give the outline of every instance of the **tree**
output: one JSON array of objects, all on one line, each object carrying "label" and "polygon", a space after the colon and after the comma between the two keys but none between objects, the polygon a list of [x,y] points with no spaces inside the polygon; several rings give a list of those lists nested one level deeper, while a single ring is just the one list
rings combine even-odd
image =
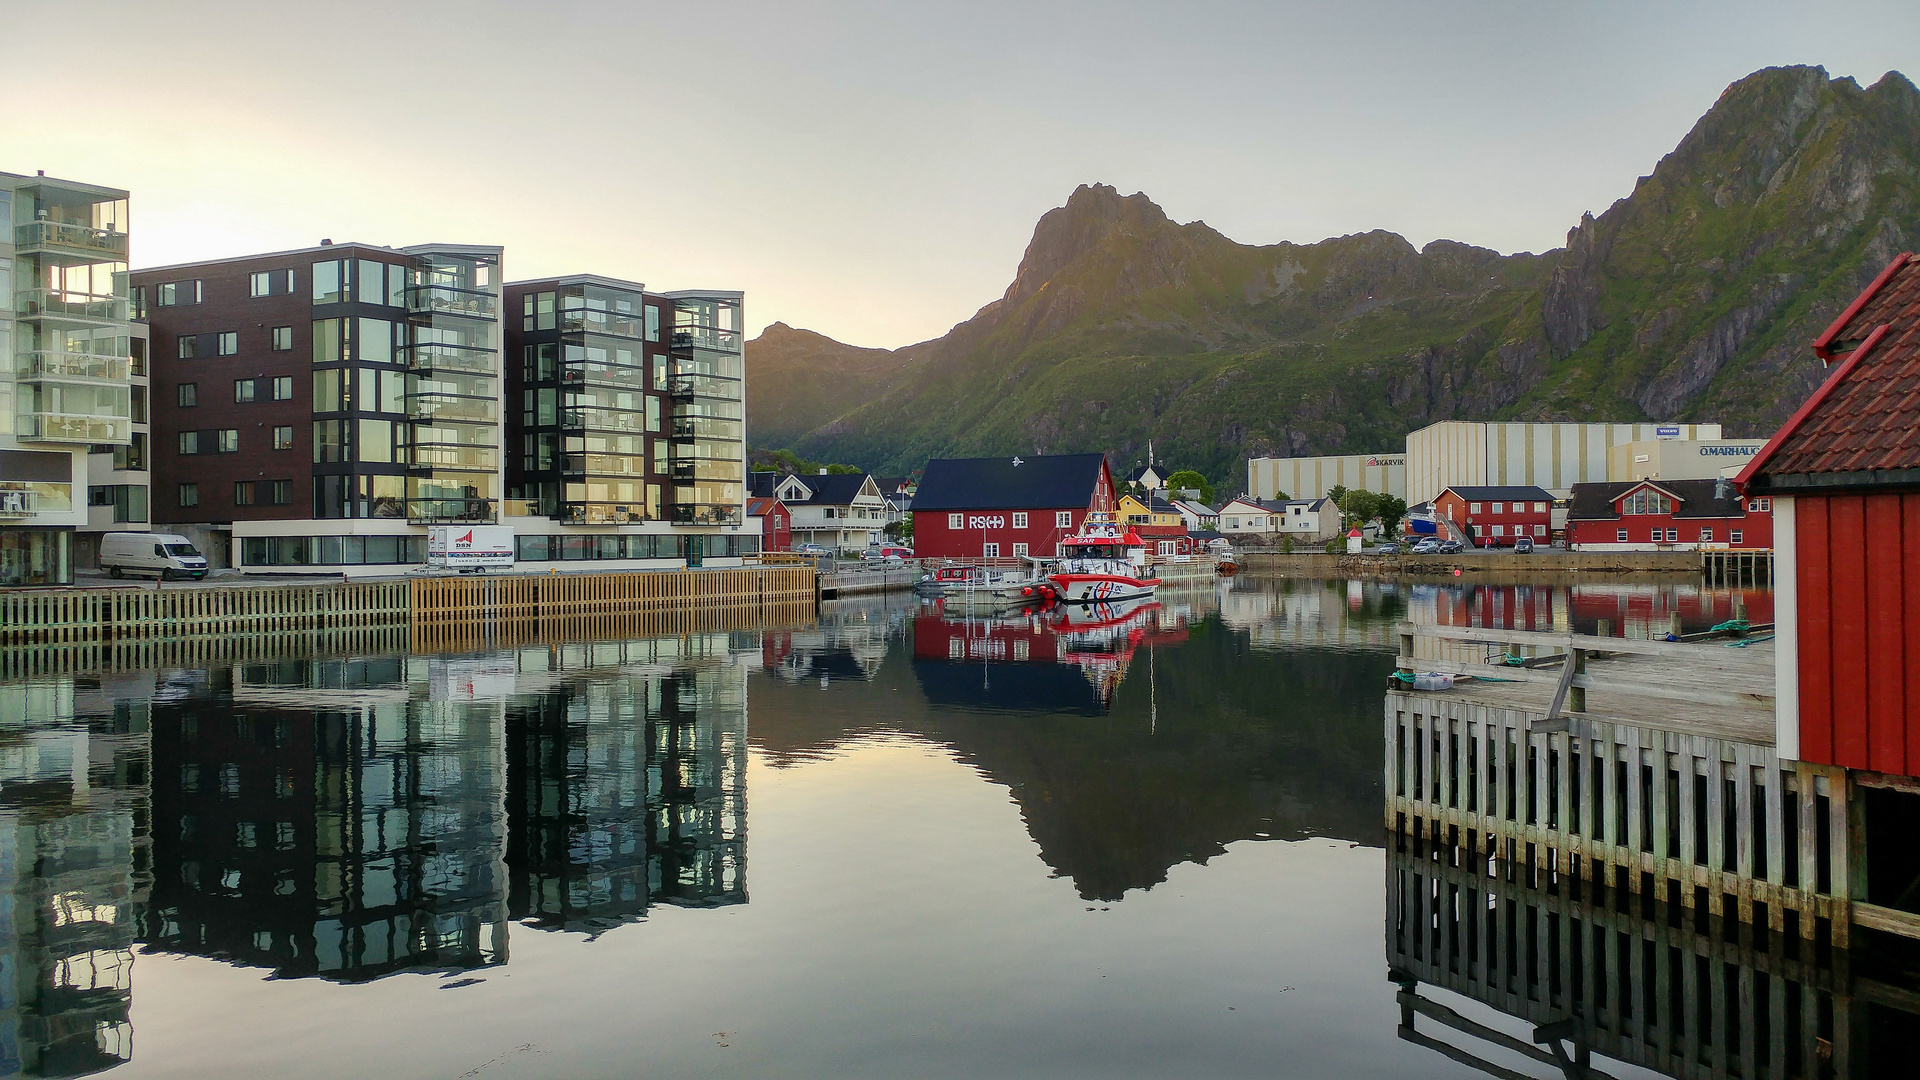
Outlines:
[{"label": "tree", "polygon": [[1408,507],[1403,499],[1389,494],[1378,495],[1376,509],[1384,534],[1390,536],[1399,532],[1399,525],[1406,515]]},{"label": "tree", "polygon": [[1337,508],[1342,506],[1344,498],[1349,491],[1342,485],[1335,485],[1326,492],[1326,497],[1332,500]]},{"label": "tree", "polygon": [[862,474],[866,471],[856,466],[835,463],[827,465],[826,472],[830,475],[847,475]]},{"label": "tree", "polygon": [[1364,524],[1379,515],[1379,495],[1365,490],[1355,489],[1344,493],[1338,504],[1347,522],[1353,524]]},{"label": "tree", "polygon": [[1200,491],[1200,502],[1212,505],[1214,498],[1214,489],[1210,482],[1200,473],[1194,470],[1181,470],[1170,475],[1166,481],[1167,487],[1173,491],[1188,489]]}]

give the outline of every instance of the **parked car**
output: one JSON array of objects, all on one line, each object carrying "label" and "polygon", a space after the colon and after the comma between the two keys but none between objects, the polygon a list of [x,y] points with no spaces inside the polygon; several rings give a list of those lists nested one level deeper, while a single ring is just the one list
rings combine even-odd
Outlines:
[{"label": "parked car", "polygon": [[1440,542],[1437,551],[1440,554],[1457,554],[1463,552],[1463,545],[1459,540],[1449,539]]},{"label": "parked car", "polygon": [[914,557],[912,549],[907,547],[896,545],[876,545],[868,546],[862,556],[863,561],[897,563]]},{"label": "parked car", "polygon": [[1379,555],[1396,555],[1400,553],[1400,546],[1397,542],[1389,541],[1376,545],[1372,550],[1373,553]]},{"label": "parked car", "polygon": [[1513,554],[1528,554],[1533,553],[1534,549],[1533,539],[1523,536],[1516,539],[1513,549]]},{"label": "parked car", "polygon": [[1441,551],[1442,543],[1439,539],[1431,537],[1417,541],[1410,550],[1411,554],[1435,554]]},{"label": "parked car", "polygon": [[816,544],[802,544],[795,546],[792,550],[794,554],[821,556],[829,556],[833,554],[832,550],[822,545]]}]

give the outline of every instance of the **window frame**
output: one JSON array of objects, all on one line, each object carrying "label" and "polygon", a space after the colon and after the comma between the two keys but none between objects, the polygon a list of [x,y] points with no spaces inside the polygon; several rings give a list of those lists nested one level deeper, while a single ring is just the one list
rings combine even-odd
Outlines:
[{"label": "window frame", "polygon": [[1012,527],[1018,529],[1024,529],[1028,528],[1028,512],[1012,512]]},{"label": "window frame", "polygon": [[285,451],[293,449],[293,427],[289,425],[277,425],[272,430],[272,450],[277,451]]},{"label": "window frame", "polygon": [[947,529],[956,531],[963,530],[965,517],[964,513],[948,513]]},{"label": "window frame", "polygon": [[177,505],[181,508],[195,508],[199,506],[199,495],[197,482],[182,482],[177,485],[176,497]]},{"label": "window frame", "polygon": [[193,408],[198,406],[197,391],[197,382],[184,382],[176,384],[176,408]]}]

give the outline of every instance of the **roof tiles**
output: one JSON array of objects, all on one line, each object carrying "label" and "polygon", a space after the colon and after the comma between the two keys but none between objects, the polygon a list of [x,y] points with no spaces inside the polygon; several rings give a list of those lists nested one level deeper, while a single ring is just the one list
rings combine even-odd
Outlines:
[{"label": "roof tiles", "polygon": [[1870,288],[1819,340],[1820,350],[1842,362],[1809,402],[1778,432],[1742,476],[1742,480],[1800,474],[1836,481],[1840,474],[1850,474],[1851,481],[1872,486],[1875,472],[1920,469],[1920,260],[1903,253],[1876,281],[1877,289]]}]

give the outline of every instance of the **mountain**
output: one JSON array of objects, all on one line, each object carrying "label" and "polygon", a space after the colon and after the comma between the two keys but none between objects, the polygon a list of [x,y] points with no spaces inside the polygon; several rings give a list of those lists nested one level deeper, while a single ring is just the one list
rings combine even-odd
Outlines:
[{"label": "mountain", "polygon": [[1573,227],[1562,250],[1508,255],[1442,239],[1420,249],[1382,230],[1306,244],[1240,245],[1200,222],[1177,224],[1146,196],[1089,184],[1042,217],[1007,292],[942,337],[892,352],[860,350],[779,325],[748,344],[749,401],[792,396],[779,424],[749,432],[757,446],[791,441],[803,455],[903,473],[938,455],[1107,451],[1129,465],[1153,438],[1157,455],[1234,486],[1246,457],[1395,450],[1408,430],[1442,419],[1721,421],[1734,436],[1766,435],[1809,394],[1822,375],[1806,344],[1920,229],[1920,91],[1891,71],[1868,90],[1812,67],[1766,69],[1735,83],[1631,194]]}]

